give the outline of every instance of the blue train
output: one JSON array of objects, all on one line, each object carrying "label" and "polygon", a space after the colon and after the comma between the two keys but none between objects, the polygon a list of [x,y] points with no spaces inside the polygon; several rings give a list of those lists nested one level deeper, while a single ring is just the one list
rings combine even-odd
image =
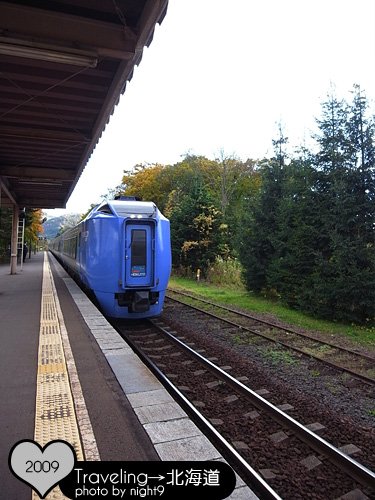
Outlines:
[{"label": "blue train", "polygon": [[87,288],[93,292],[104,313],[109,317],[135,319],[158,316],[161,312],[171,269],[170,229],[169,220],[164,217],[154,203],[139,201],[135,198],[124,197],[110,201],[106,201],[92,210],[86,218],[75,227],[65,232],[50,243],[49,249]]}]

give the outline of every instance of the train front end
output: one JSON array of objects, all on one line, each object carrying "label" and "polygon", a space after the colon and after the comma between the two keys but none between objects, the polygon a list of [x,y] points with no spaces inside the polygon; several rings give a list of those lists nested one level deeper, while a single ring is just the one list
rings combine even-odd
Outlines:
[{"label": "train front end", "polygon": [[[97,209],[98,216],[92,219],[93,228],[100,223],[100,231],[91,230],[91,234],[97,232],[101,241],[91,241],[91,266],[95,266],[97,270],[91,269],[90,274],[95,277],[92,288],[105,314],[111,317],[120,318],[138,319],[157,316],[161,314],[171,269],[170,229],[169,222],[156,207],[154,203],[120,199],[108,202]],[[97,251],[100,246],[101,252]]]}]

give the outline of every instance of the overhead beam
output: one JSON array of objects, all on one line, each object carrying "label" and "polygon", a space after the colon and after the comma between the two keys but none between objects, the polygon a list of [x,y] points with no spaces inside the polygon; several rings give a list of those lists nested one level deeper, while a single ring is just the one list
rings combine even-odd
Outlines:
[{"label": "overhead beam", "polygon": [[0,136],[9,137],[16,137],[20,138],[48,140],[60,142],[89,143],[91,142],[91,138],[86,138],[82,135],[78,133],[74,132],[67,131],[53,130],[31,127],[5,126],[0,125]]},{"label": "overhead beam", "polygon": [[16,197],[13,195],[11,191],[8,187],[8,185],[7,181],[0,176],[0,186],[2,191],[4,191],[4,192],[7,197],[11,202],[13,205],[17,205]]},{"label": "overhead beam", "polygon": [[33,198],[29,197],[31,198],[26,198],[22,200],[22,206],[25,206],[31,208],[39,208],[43,209],[56,208],[66,208],[66,203],[62,200],[58,200],[54,198]]},{"label": "overhead beam", "polygon": [[71,170],[64,170],[51,168],[23,166],[8,166],[0,165],[0,176],[11,178],[20,178],[26,180],[35,180],[52,181],[56,180],[67,181],[73,181],[75,178],[75,173]]},{"label": "overhead beam", "polygon": [[[102,99],[102,94],[94,92],[88,92],[73,93],[62,86],[58,86],[47,92],[43,90],[41,85],[37,91],[34,87],[29,87],[28,85],[24,84],[22,89],[14,86],[5,81],[1,81],[0,86],[1,94],[9,98],[18,98],[20,95],[24,97],[26,92],[33,95],[26,100],[30,102],[35,99],[43,97],[54,100],[56,102],[62,102],[77,101],[81,104],[92,103],[100,106]],[[22,101],[20,104],[28,104]]]},{"label": "overhead beam", "polygon": [[98,56],[107,57],[112,57],[116,59],[131,59],[135,53],[136,38],[132,30],[121,25],[93,19],[21,5],[13,4],[6,2],[0,2],[0,15],[2,32],[13,38],[29,36],[35,42],[45,42],[49,41],[66,43],[68,47],[83,49],[94,49]]},{"label": "overhead beam", "polygon": [[[26,82],[41,84],[48,86],[56,85],[56,77],[43,76],[40,74],[29,74],[21,71],[17,72],[6,71],[3,65],[2,72],[7,78],[13,82],[22,82],[23,85]],[[77,79],[66,81],[62,84],[59,87],[94,92],[105,92],[107,88],[106,82],[109,80],[101,79],[101,83],[97,83],[99,79],[93,79],[89,82],[87,80]]]},{"label": "overhead beam", "polygon": [[11,208],[15,205],[3,194],[2,193],[2,197],[0,201],[0,208]]}]

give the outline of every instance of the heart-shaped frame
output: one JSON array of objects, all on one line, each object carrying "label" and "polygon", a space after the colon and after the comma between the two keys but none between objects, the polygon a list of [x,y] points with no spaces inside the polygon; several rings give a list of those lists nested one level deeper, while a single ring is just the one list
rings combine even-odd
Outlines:
[{"label": "heart-shaped frame", "polygon": [[[8,460],[9,467],[14,476],[32,488],[42,499],[65,477],[72,471],[76,463],[76,454],[72,445],[66,441],[62,440],[53,440],[49,442],[43,447],[35,441],[29,439],[25,439],[17,442],[10,450]],[[42,485],[42,489],[37,483],[38,476],[34,475],[42,472],[50,474],[51,470],[46,471],[42,470],[38,471],[20,470],[20,466],[23,465],[22,458],[25,452],[34,455],[34,458],[39,458],[35,462],[39,462],[44,465],[47,461],[51,465],[47,460],[43,461],[39,460],[51,447],[54,447],[54,451],[60,453],[60,456],[54,457],[55,461],[62,458],[66,463],[63,465],[65,469],[59,473],[57,481],[52,483],[46,476],[40,476],[46,484]],[[30,471],[33,475],[29,477],[26,474]],[[33,463],[31,459],[25,463]],[[56,445],[59,445],[56,449]]]}]

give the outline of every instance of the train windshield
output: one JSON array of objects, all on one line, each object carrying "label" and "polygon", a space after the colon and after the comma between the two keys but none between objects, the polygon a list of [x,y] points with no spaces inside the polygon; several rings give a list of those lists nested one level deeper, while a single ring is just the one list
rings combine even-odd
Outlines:
[{"label": "train windshield", "polygon": [[146,229],[133,229],[131,232],[131,277],[146,277],[146,254],[147,256],[146,247]]},{"label": "train windshield", "polygon": [[129,217],[133,216],[142,215],[146,217],[154,218],[157,212],[155,204],[151,202],[140,202],[118,201],[113,201],[109,203],[112,209],[114,209],[118,216],[125,217]]}]

